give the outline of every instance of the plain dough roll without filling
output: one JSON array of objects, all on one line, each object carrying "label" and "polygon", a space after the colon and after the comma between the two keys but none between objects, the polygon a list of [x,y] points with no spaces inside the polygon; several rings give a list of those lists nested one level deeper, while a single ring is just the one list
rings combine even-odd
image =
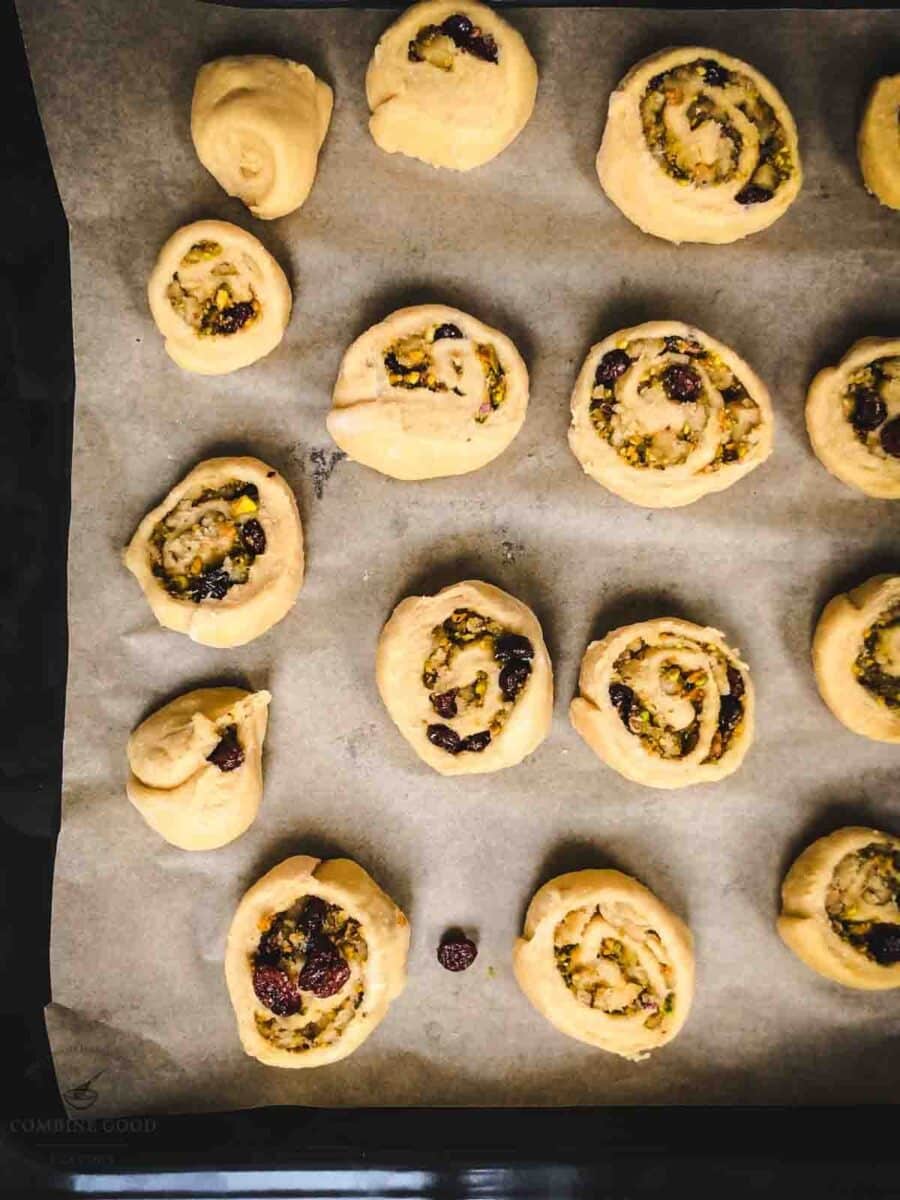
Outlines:
[{"label": "plain dough roll without filling", "polygon": [[718,630],[670,617],[622,627],[589,646],[583,658],[579,679],[579,695],[570,705],[571,723],[601,760],[632,781],[656,788],[672,789],[721,779],[738,769],[752,741],[754,725],[754,692],[748,669]]},{"label": "plain dough roll without filling", "polygon": [[517,764],[538,746],[550,730],[553,700],[552,667],[537,618],[526,605],[497,588],[479,581],[466,581],[444,589],[433,596],[410,596],[397,606],[381,633],[377,649],[376,678],[381,698],[402,735],[426,763],[443,775],[487,773]]},{"label": "plain dough roll without filling", "polygon": [[130,770],[126,794],[150,827],[172,844],[186,850],[211,850],[233,841],[247,830],[257,815],[263,792],[262,751],[270,693],[224,687],[199,689],[180,696],[152,714],[130,736],[127,749]]},{"label": "plain dough roll without filling", "polygon": [[249,365],[271,352],[281,341],[291,313],[292,295],[284,271],[257,239],[239,227],[223,221],[202,220],[177,230],[163,246],[148,282],[148,298],[153,318],[165,341],[165,349],[174,362],[186,370],[203,375],[225,374]]},{"label": "plain dough roll without filling", "polygon": [[532,115],[537,88],[537,68],[521,35],[490,7],[469,1],[426,0],[406,10],[382,36],[375,48],[366,75],[366,94],[372,114],[369,125],[373,139],[384,151],[402,153],[435,166],[465,171],[480,166],[495,157],[515,139]]},{"label": "plain dough roll without filling", "polygon": [[845,594],[834,597],[825,607],[816,628],[812,649],[813,665],[820,694],[835,716],[852,731],[877,741],[900,743],[900,576],[879,575]]},{"label": "plain dough roll without filling", "polygon": [[238,197],[257,218],[270,219],[286,215],[302,205],[310,193],[316,174],[318,155],[328,129],[333,105],[332,88],[316,78],[310,68],[293,61],[264,54],[221,58],[202,67],[197,75],[191,109],[191,134],[200,161],[229,195]]},{"label": "plain dough roll without filling", "polygon": [[869,337],[856,342],[835,367],[824,368],[812,380],[806,402],[806,425],[814,452],[829,472],[846,484],[872,497],[886,499],[900,499],[900,338],[884,339]]},{"label": "plain dough roll without filling", "polygon": [[694,992],[694,962],[692,938],[687,926],[639,882],[616,870],[581,870],[553,879],[537,891],[527,911],[523,936],[517,940],[513,954],[514,973],[523,992],[538,1011],[561,1032],[573,1038],[637,1062],[678,1035],[689,1015]]},{"label": "plain dough roll without filling", "polygon": [[674,507],[689,504],[709,493],[725,489],[762,463],[772,451],[773,415],[769,392],[754,371],[732,350],[696,328],[677,321],[656,321],[616,332],[591,348],[581,369],[571,399],[570,447],[588,475],[628,501],[650,507]]},{"label": "plain dough roll without filling", "polygon": [[782,910],[776,926],[785,944],[809,967],[824,977],[854,989],[883,990],[900,987],[900,838],[865,827],[846,827],[819,839],[804,850],[791,867],[782,884]]},{"label": "plain dough roll without filling", "polygon": [[865,186],[884,206],[900,211],[900,74],[880,79],[875,85],[870,95],[858,135],[858,153]]},{"label": "plain dough roll without filling", "polygon": [[326,421],[330,435],[350,458],[397,479],[414,480],[456,475],[479,469],[503,452],[518,433],[526,417],[529,389],[526,366],[511,339],[459,310],[441,305],[425,305],[398,310],[360,336],[345,353],[333,393],[333,406]]},{"label": "plain dough roll without filling", "polygon": [[338,1061],[358,1049],[387,1014],[389,1006],[405,987],[410,930],[404,914],[361,867],[347,859],[322,860],[300,855],[285,860],[255,883],[241,899],[228,933],[225,955],[226,982],[245,1053],[272,1067],[313,1068]]},{"label": "plain dough roll without filling", "polygon": [[771,225],[784,213],[799,193],[802,177],[796,126],[784,100],[770,82],[749,64],[714,49],[690,46],[663,50],[633,67],[611,95],[607,120],[596,164],[600,182],[608,197],[639,229],[672,242],[730,243]]},{"label": "plain dough roll without filling", "polygon": [[261,635],[285,616],[295,602],[303,580],[304,561],[302,528],[294,494],[276,470],[252,457],[224,457],[200,462],[141,522],[124,554],[124,565],[135,575],[158,622],[207,646],[229,647],[242,645]]}]

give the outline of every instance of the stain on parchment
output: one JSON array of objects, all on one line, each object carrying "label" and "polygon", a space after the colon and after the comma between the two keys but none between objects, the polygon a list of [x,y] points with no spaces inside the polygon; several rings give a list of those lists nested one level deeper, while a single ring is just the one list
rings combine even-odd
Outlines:
[{"label": "stain on parchment", "polygon": [[339,462],[347,457],[345,452],[338,450],[328,450],[321,448],[314,448],[309,453],[309,459],[312,469],[312,479],[314,492],[317,499],[321,500],[324,494],[325,486]]}]

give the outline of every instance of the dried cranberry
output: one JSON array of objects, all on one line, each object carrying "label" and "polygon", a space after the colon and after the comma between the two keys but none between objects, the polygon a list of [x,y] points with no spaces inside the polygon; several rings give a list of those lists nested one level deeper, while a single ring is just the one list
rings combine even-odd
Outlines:
[{"label": "dried cranberry", "polygon": [[243,764],[245,756],[237,736],[237,726],[232,724],[225,729],[220,740],[206,759],[224,772],[235,770]]},{"label": "dried cranberry", "polygon": [[744,206],[767,202],[772,198],[773,192],[758,185],[750,183],[738,192],[735,197],[736,202]]},{"label": "dried cranberry", "polygon": [[883,426],[879,435],[882,448],[890,456],[896,458],[900,458],[900,417],[895,417]]},{"label": "dried cranberry", "polygon": [[474,27],[470,19],[462,14],[453,14],[445,19],[441,26],[442,31],[453,40],[456,45],[462,47],[471,37],[474,31]]},{"label": "dried cranberry", "polygon": [[866,388],[861,388],[854,393],[853,400],[854,404],[850,419],[853,426],[858,432],[864,433],[871,432],[884,422],[887,412],[885,403],[874,389]]},{"label": "dried cranberry", "polygon": [[679,363],[671,363],[664,371],[662,377],[663,386],[669,398],[680,403],[694,402],[702,392],[702,381],[700,376],[694,368],[688,365]]},{"label": "dried cranberry", "polygon": [[311,938],[307,949],[306,960],[298,978],[298,986],[303,991],[308,991],[320,998],[326,998],[336,994],[343,988],[350,976],[350,967],[343,955],[330,939],[320,933],[316,933]]},{"label": "dried cranberry", "polygon": [[739,670],[730,665],[727,668],[727,677],[730,689],[730,694],[736,699],[741,698],[745,691],[745,685],[743,676]]},{"label": "dried cranberry", "polygon": [[498,60],[498,49],[494,38],[489,34],[482,34],[471,37],[462,48],[470,54],[484,61],[497,64]]},{"label": "dried cranberry", "polygon": [[900,962],[900,925],[879,922],[872,925],[865,936],[865,941],[868,952],[880,965],[890,965]]},{"label": "dried cranberry", "polygon": [[451,719],[457,716],[458,712],[457,697],[459,688],[452,688],[445,692],[431,694],[429,698],[432,706],[438,715],[446,719]]},{"label": "dried cranberry", "polygon": [[265,964],[254,966],[252,982],[255,994],[262,1004],[277,1016],[289,1016],[299,1011],[301,1007],[301,999],[293,982],[288,974],[276,966]]},{"label": "dried cranberry", "polygon": [[740,701],[731,695],[722,695],[720,699],[720,704],[718,722],[718,730],[724,739],[732,734],[743,714],[743,706]]},{"label": "dried cranberry", "polygon": [[233,581],[227,571],[220,567],[191,578],[189,585],[189,592],[192,600],[198,604],[204,600],[211,599],[215,600],[222,599],[233,585]]},{"label": "dried cranberry", "polygon": [[606,353],[600,361],[596,369],[595,378],[595,386],[610,386],[627,371],[632,361],[626,352],[620,349],[614,349]]},{"label": "dried cranberry", "polygon": [[443,724],[430,724],[425,731],[430,742],[437,747],[453,755],[458,754],[462,748],[462,740],[459,734],[449,727]]},{"label": "dried cranberry", "polygon": [[526,637],[516,634],[504,634],[496,639],[494,645],[494,657],[497,662],[505,663],[513,659],[530,660],[534,657],[534,649],[530,640]]},{"label": "dried cranberry", "polygon": [[701,60],[699,64],[703,71],[705,83],[706,82],[715,87],[725,87],[731,78],[729,71],[718,63],[713,60]]},{"label": "dried cranberry", "polygon": [[256,518],[251,518],[240,526],[241,539],[245,547],[256,556],[262,555],[266,551],[267,543],[266,535],[262,525]]},{"label": "dried cranberry", "polygon": [[464,336],[461,330],[455,325],[451,323],[446,323],[438,326],[434,332],[432,340],[435,341],[446,339],[460,339]]},{"label": "dried cranberry", "polygon": [[282,938],[283,931],[281,921],[276,919],[265,932],[260,940],[255,956],[255,964],[276,965],[285,954],[285,948]]},{"label": "dried cranberry", "polygon": [[318,896],[309,896],[299,917],[298,926],[307,936],[319,932],[327,915],[328,909],[327,903]]},{"label": "dried cranberry", "polygon": [[609,693],[610,701],[627,727],[635,701],[634,691],[628,686],[618,682],[614,682],[609,687]]},{"label": "dried cranberry", "polygon": [[531,672],[531,663],[526,660],[516,660],[506,664],[501,670],[499,678],[499,686],[505,700],[513,702],[526,684]]},{"label": "dried cranberry", "polygon": [[477,948],[474,942],[458,930],[452,930],[445,934],[441,940],[437,952],[437,956],[440,963],[445,969],[455,972],[464,971],[471,966],[477,956]]},{"label": "dried cranberry", "polygon": [[254,309],[251,302],[238,302],[219,311],[214,321],[214,331],[219,334],[230,335],[240,330],[254,316]]},{"label": "dried cranberry", "polygon": [[460,746],[461,751],[477,752],[482,752],[490,744],[492,737],[489,730],[483,730],[471,734],[464,738]]}]

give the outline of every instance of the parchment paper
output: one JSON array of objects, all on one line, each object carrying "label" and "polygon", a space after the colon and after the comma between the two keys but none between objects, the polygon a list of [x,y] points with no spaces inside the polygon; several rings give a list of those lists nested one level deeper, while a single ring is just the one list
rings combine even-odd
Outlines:
[{"label": "parchment paper", "polygon": [[[782,946],[773,929],[780,876],[807,840],[850,820],[898,829],[897,750],[847,733],[818,700],[808,656],[812,625],[830,594],[900,562],[896,509],[843,487],[814,460],[802,424],[806,382],[860,335],[900,329],[900,220],[864,194],[852,144],[866,90],[877,74],[900,66],[897,13],[737,13],[511,10],[542,70],[537,109],[522,137],[493,164],[461,176],[380,152],[368,136],[363,70],[388,12],[249,12],[170,0],[22,0],[20,8],[43,118],[71,230],[77,381],[70,576],[70,653],[63,824],[56,862],[49,1031],[63,1093],[94,1077],[95,1114],[211,1109],[282,1103],[327,1105],[833,1102],[893,1100],[900,1057],[897,996],[853,994],[816,977]],[[799,123],[807,178],[799,202],[773,229],[731,247],[674,247],[640,234],[603,198],[592,166],[611,88],[636,58],[670,43],[708,43],[749,59],[781,87]],[[296,851],[350,855],[368,868],[411,917],[410,984],[375,1035],[350,1059],[317,1071],[268,1070],[241,1052],[222,973],[224,935],[242,891],[273,864]],[[771,385],[777,413],[776,451],[770,462],[727,492],[668,514],[631,507],[585,477],[566,446],[570,386],[588,346],[614,328],[667,315],[692,321],[739,350]],[[352,338],[398,305],[444,299],[509,332],[529,361],[533,398],[523,433],[494,465],[461,479],[404,485],[335,457],[323,423],[340,357]],[[442,780],[417,760],[380,707],[372,662],[378,629],[401,597],[467,577],[488,579],[535,607],[554,659],[558,692],[553,734],[525,764],[495,775]],[[558,1035],[517,992],[509,952],[534,888],[558,871],[607,864],[637,875],[692,924],[699,954],[696,1005],[681,1037],[647,1062],[633,1066]],[[199,459],[227,451],[256,453],[282,471],[297,491],[308,541],[308,578],[295,611],[269,634],[233,652],[208,649],[158,627],[119,554],[142,515]],[[586,642],[622,622],[671,613],[720,627],[747,656],[759,694],[758,738],[742,770],[724,782],[669,794],[632,785],[598,762],[569,726],[566,713]],[[181,853],[153,835],[124,797],[125,743],[130,728],[165,700],[197,685],[235,681],[273,691],[264,801],[257,824],[235,844],[211,853]],[[284,53],[309,64],[335,87],[336,107],[313,193],[299,214],[258,223],[200,167],[189,138],[189,104],[196,68],[224,52]],[[144,284],[161,243],[178,225],[201,216],[225,217],[255,232],[291,274],[296,307],[282,348],[254,367],[220,379],[186,375],[168,360],[148,313]],[[457,923],[476,931],[481,953],[470,972],[452,977],[434,959],[440,932]]]}]

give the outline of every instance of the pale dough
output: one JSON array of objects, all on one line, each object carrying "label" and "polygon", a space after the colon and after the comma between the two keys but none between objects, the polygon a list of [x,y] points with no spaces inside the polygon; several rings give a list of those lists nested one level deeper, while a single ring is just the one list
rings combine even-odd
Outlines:
[{"label": "pale dough", "polygon": [[637,1062],[678,1035],[689,1014],[694,994],[694,961],[692,936],[687,926],[639,882],[617,870],[581,870],[554,878],[537,891],[527,911],[523,936],[517,940],[513,953],[514,974],[523,992],[538,1011],[561,1032],[580,1041]]},{"label": "pale dough", "polygon": [[290,60],[264,54],[221,58],[202,67],[196,79],[191,112],[191,132],[199,159],[229,195],[238,197],[257,218],[270,219],[285,215],[300,207],[309,195],[316,175],[318,155],[328,129],[333,105],[332,88],[316,78],[310,68]]},{"label": "pale dough", "polygon": [[262,797],[262,751],[270,693],[223,687],[201,689],[184,694],[153,713],[132,732],[126,749],[130,769],[126,794],[150,827],[175,846],[188,850],[210,850],[231,842],[247,830],[256,817]]},{"label": "pale dough", "polygon": [[148,297],[153,318],[165,341],[165,349],[174,362],[190,372],[207,375],[225,374],[249,365],[271,352],[280,343],[290,317],[292,302],[291,290],[282,268],[255,237],[231,223],[204,219],[177,230],[162,247],[148,283]]},{"label": "pale dough", "polygon": [[[304,855],[287,859],[256,882],[241,899],[228,933],[225,957],[226,982],[245,1052],[268,1066],[309,1069],[338,1061],[358,1048],[386,1015],[389,1005],[405,987],[410,928],[404,914],[361,867],[348,859],[321,860]],[[260,958],[261,942],[281,914],[289,914],[307,896],[333,907],[323,928],[345,963],[343,984],[333,995],[322,997],[303,987],[302,969],[308,957],[309,942],[301,930],[288,935],[292,953],[278,960],[275,970],[283,974],[298,1010],[280,1015],[262,1002],[253,984]]]},{"label": "pale dough", "polygon": [[528,402],[528,373],[523,361],[511,339],[459,310],[441,305],[425,305],[398,310],[365,332],[346,350],[334,389],[327,427],[334,441],[354,460],[397,479],[414,480],[461,474],[478,469],[499,455],[518,433],[524,421]]},{"label": "pale dough", "polygon": [[600,183],[610,200],[641,230],[672,242],[730,243],[767,227],[783,215],[800,191],[802,173],[795,122],[782,97],[767,79],[747,63],[714,49],[689,46],[666,49],[634,65],[610,97],[608,116],[596,163]]},{"label": "pale dough", "polygon": [[202,461],[142,520],[124,553],[124,564],[135,575],[159,623],[208,646],[231,647],[250,642],[282,619],[293,606],[303,580],[304,561],[302,528],[294,495],[284,479],[270,466],[252,457],[226,457]]},{"label": "pale dough", "polygon": [[896,897],[900,894],[900,838],[865,827],[845,827],[819,839],[804,850],[791,867],[782,884],[782,910],[776,926],[785,944],[808,966],[821,975],[851,988],[880,991],[900,987],[900,911]]},{"label": "pale dough", "polygon": [[602,761],[630,780],[655,788],[672,789],[721,779],[738,769],[753,739],[755,701],[749,670],[719,631],[672,617],[625,626],[590,644],[581,663],[578,697],[571,702],[570,715],[573,726]]},{"label": "pale dough", "polygon": [[835,716],[852,731],[877,741],[900,744],[900,576],[879,575],[845,594],[834,597],[825,607],[815,630],[812,649],[813,666],[820,694]]},{"label": "pale dough", "polygon": [[879,79],[870,94],[858,135],[858,155],[865,186],[884,206],[900,211],[900,74]]},{"label": "pale dough", "polygon": [[503,151],[521,132],[533,112],[538,82],[537,67],[521,35],[490,7],[467,0],[426,0],[407,9],[379,39],[366,74],[366,93],[372,115],[368,126],[376,143],[388,153],[400,152],[435,166],[465,171],[483,165]]},{"label": "pale dough", "polygon": [[486,773],[517,764],[535,749],[549,733],[553,702],[552,667],[537,618],[526,605],[497,588],[479,581],[466,581],[444,589],[435,595],[408,597],[397,606],[381,633],[377,649],[376,678],[381,698],[402,735],[425,762],[443,775]]},{"label": "pale dough", "polygon": [[733,350],[698,329],[677,321],[654,321],[616,332],[592,347],[580,371],[571,399],[570,447],[589,476],[628,501],[649,507],[674,507],[689,504],[707,494],[727,488],[763,462],[772,451],[773,415],[769,392],[757,375]]},{"label": "pale dough", "polygon": [[856,342],[835,367],[824,368],[812,380],[806,402],[806,425],[814,451],[827,470],[843,482],[875,498],[900,499],[900,338],[884,339],[869,337]]}]

